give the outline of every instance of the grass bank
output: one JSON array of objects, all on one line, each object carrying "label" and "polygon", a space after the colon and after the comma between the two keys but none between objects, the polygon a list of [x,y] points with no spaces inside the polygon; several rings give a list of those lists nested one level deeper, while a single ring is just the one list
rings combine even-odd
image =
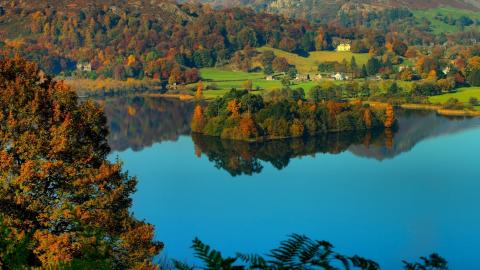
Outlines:
[{"label": "grass bank", "polygon": [[399,106],[404,109],[415,110],[431,110],[436,112],[441,115],[450,116],[465,116],[480,117],[480,111],[476,110],[457,110],[445,109],[441,106],[439,105],[425,104],[403,104]]}]

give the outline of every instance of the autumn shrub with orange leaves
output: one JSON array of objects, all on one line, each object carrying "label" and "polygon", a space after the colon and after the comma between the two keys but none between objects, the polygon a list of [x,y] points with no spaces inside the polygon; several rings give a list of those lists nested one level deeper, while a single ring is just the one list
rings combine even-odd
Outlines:
[{"label": "autumn shrub with orange leaves", "polygon": [[[108,161],[107,156],[110,152],[106,137],[108,133],[105,117],[101,108],[91,102],[80,103],[75,93],[62,83],[40,75],[40,71],[35,64],[16,57],[0,59],[0,269],[37,267],[54,269],[73,264],[87,264],[101,266],[111,269],[155,269],[153,259],[162,248],[162,244],[154,240],[154,227],[134,218],[129,211],[132,201],[130,196],[135,190],[137,180],[123,172],[121,163]],[[11,249],[22,255],[12,258]]]},{"label": "autumn shrub with orange leaves", "polygon": [[393,105],[372,106],[358,102],[340,102],[331,100],[318,103],[313,101],[291,95],[287,98],[278,98],[267,102],[263,100],[262,96],[251,94],[246,91],[233,90],[224,96],[211,102],[205,107],[198,105],[194,112],[191,125],[193,132],[230,139],[251,141],[311,136],[324,133],[365,130],[379,128],[392,128],[396,123]]}]

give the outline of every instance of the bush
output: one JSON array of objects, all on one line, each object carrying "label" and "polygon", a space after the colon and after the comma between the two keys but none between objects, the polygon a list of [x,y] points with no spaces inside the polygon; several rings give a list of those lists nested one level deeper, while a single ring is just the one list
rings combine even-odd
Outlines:
[{"label": "bush", "polygon": [[470,105],[474,106],[478,106],[479,104],[479,100],[475,97],[471,97],[469,100]]},{"label": "bush", "polygon": [[465,105],[457,99],[455,98],[451,98],[445,103],[444,103],[443,107],[444,109],[455,110],[463,110],[465,107]]}]

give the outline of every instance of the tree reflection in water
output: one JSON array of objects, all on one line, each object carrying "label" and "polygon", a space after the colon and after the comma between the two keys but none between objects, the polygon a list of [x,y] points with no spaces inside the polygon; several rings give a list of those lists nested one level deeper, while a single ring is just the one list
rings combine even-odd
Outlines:
[{"label": "tree reflection in water", "polygon": [[140,151],[147,147],[159,142],[166,141],[174,141],[178,139],[180,135],[188,135],[190,132],[190,122],[193,109],[194,103],[190,102],[184,102],[174,99],[147,97],[114,97],[99,101],[103,106],[108,119],[110,130],[110,134],[108,139],[110,147],[115,151],[123,151],[129,149],[136,151]]},{"label": "tree reflection in water", "polygon": [[281,170],[288,166],[291,159],[304,156],[314,156],[318,153],[338,154],[347,150],[353,145],[361,145],[367,148],[373,145],[377,147],[392,148],[393,142],[394,130],[386,129],[388,130],[380,130],[357,132],[346,132],[320,135],[312,137],[276,140],[264,142],[257,142],[251,143],[242,141],[224,140],[216,137],[206,136],[199,134],[192,134],[192,139],[195,145],[195,152],[197,156],[206,155],[210,161],[214,163],[217,168],[227,170],[232,176],[251,175],[261,173],[263,169],[262,162],[267,162],[273,165],[277,169]]}]

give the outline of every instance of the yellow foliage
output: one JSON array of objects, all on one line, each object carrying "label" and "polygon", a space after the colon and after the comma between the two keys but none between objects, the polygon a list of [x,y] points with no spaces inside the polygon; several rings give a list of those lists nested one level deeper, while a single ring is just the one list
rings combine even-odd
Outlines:
[{"label": "yellow foliage", "polygon": [[132,66],[135,65],[136,61],[136,59],[134,55],[130,55],[127,60],[127,64],[128,66]]},{"label": "yellow foliage", "polygon": [[128,115],[133,116],[135,116],[137,112],[135,107],[131,106],[128,106],[127,111]]}]

